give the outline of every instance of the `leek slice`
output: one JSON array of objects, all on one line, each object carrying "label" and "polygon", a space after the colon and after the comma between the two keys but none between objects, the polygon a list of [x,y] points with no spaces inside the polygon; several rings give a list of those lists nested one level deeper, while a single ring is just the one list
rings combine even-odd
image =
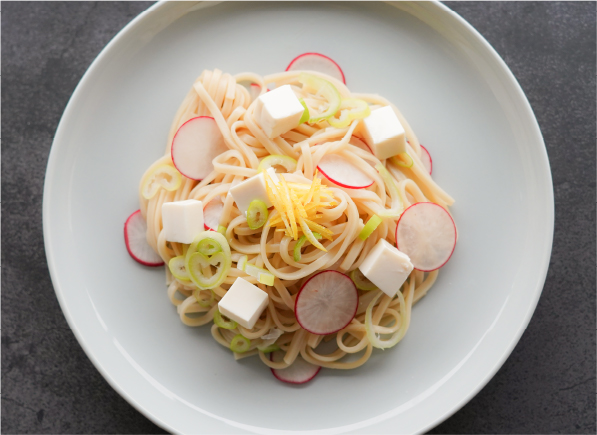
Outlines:
[{"label": "leek slice", "polygon": [[197,252],[198,252],[206,256],[210,256],[222,250],[220,243],[213,239],[208,237],[201,240],[197,246]]},{"label": "leek slice", "polygon": [[267,270],[254,265],[255,264],[247,263],[244,269],[245,273],[256,278],[261,283],[266,285],[273,286],[275,277],[272,273]]},{"label": "leek slice", "polygon": [[[306,235],[302,235],[297,242],[294,248],[293,253],[293,257],[295,262],[299,262],[301,259],[301,251],[302,247],[307,240],[308,240]],[[314,232],[313,231],[313,235],[317,240],[321,240],[322,238],[321,234]]]},{"label": "leek slice", "polygon": [[259,200],[253,200],[250,204],[247,211],[247,222],[250,229],[255,230],[261,228],[267,221],[269,214],[268,209],[266,205],[263,201]]},{"label": "leek slice", "polygon": [[[211,289],[217,287],[223,282],[227,275],[228,269],[225,269],[227,258],[221,251],[209,257],[206,256],[196,251],[195,253],[191,255],[189,263],[189,271],[191,276],[191,280],[201,289]],[[211,273],[211,267],[216,265],[218,265],[215,275]]]},{"label": "leek slice", "polygon": [[238,335],[234,336],[230,344],[230,350],[237,353],[243,353],[249,350],[251,343],[249,339],[245,337],[240,334],[236,334]]},{"label": "leek slice", "polygon": [[214,313],[214,322],[219,328],[231,330],[237,328],[238,324],[233,320],[225,321],[222,314],[217,309]]},{"label": "leek slice", "polygon": [[240,270],[244,271],[248,260],[248,256],[247,255],[242,255],[237,263],[237,268]]},{"label": "leek slice", "polygon": [[143,179],[141,190],[143,197],[148,200],[154,197],[161,187],[169,191],[174,191],[180,187],[182,180],[182,174],[175,168],[168,164],[160,164]]},{"label": "leek slice", "polygon": [[183,281],[190,281],[190,277],[185,265],[185,257],[181,255],[173,258],[168,262],[168,266],[171,273],[176,279]]},{"label": "leek slice", "polygon": [[310,117],[309,109],[308,108],[306,104],[302,98],[300,98],[299,101],[304,108],[304,111],[299,121],[299,125],[300,125],[308,121]]},{"label": "leek slice", "polygon": [[309,124],[314,124],[320,121],[327,119],[335,114],[340,107],[342,99],[340,94],[333,84],[326,80],[316,76],[306,73],[300,73],[298,80],[303,86],[303,90],[307,91],[317,96],[322,96],[329,104],[328,109],[315,115],[313,108],[309,109],[310,117],[308,121]]},{"label": "leek slice", "polygon": [[276,165],[284,167],[288,173],[295,172],[296,171],[297,161],[291,157],[283,155],[269,155],[261,160],[258,167],[258,172],[262,172]]},{"label": "leek slice", "polygon": [[382,219],[378,216],[374,214],[368,221],[361,231],[358,236],[361,240],[366,240],[373,232],[379,225],[382,221]]},{"label": "leek slice", "polygon": [[[222,234],[211,231],[204,231],[197,236],[186,252],[185,261],[186,270],[189,272],[191,281],[201,289],[210,289],[219,286],[227,276],[231,265],[231,254],[229,245],[226,239]],[[222,250],[211,256],[207,256],[197,251],[198,247],[202,241],[207,239],[211,243],[219,245]],[[211,266],[218,266],[215,275],[211,271]]]},{"label": "leek slice", "polygon": [[357,268],[350,272],[350,277],[358,289],[365,291],[377,290],[377,288],[371,281],[367,279],[361,271]]},{"label": "leek slice", "polygon": [[258,350],[264,353],[270,353],[274,351],[280,350],[280,348],[278,345],[274,344],[262,348],[258,347]]},{"label": "leek slice", "polygon": [[393,157],[393,161],[399,166],[407,168],[411,168],[413,166],[414,162],[412,158],[407,152],[403,152]]},{"label": "leek slice", "polygon": [[353,120],[365,118],[371,114],[370,108],[367,102],[359,99],[350,98],[348,99],[343,99],[338,111],[340,115],[337,119],[334,115],[327,120],[332,127],[339,128],[343,128],[348,126]]}]

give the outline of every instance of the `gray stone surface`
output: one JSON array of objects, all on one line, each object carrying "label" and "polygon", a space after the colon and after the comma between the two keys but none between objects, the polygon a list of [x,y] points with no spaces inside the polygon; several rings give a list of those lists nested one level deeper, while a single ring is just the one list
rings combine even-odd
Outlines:
[{"label": "gray stone surface", "polygon": [[[436,433],[595,433],[595,145],[596,3],[473,3],[447,2],[449,6],[465,18],[486,37],[510,67],[526,93],[541,126],[551,163],[556,201],[556,216],[553,252],[544,291],[531,323],[509,359],[485,388],[462,409],[431,432]],[[151,2],[51,3],[1,3],[2,37],[2,228],[2,377],[1,424],[3,433],[163,433],[112,390],[83,353],[66,322],[55,297],[46,264],[42,236],[41,209],[44,172],[53,136],[66,103],[83,73],[107,42]]]}]

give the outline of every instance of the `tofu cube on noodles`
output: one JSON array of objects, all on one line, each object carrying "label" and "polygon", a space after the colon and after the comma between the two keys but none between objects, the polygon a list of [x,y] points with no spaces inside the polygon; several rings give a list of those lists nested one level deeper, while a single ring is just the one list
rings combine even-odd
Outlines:
[{"label": "tofu cube on noodles", "polygon": [[218,304],[218,308],[221,313],[245,328],[252,329],[262,313],[268,304],[268,294],[239,276]]},{"label": "tofu cube on noodles", "polygon": [[397,155],[406,151],[406,137],[404,128],[393,110],[389,105],[372,111],[370,115],[363,120],[361,129],[361,133],[377,158],[381,160]]},{"label": "tofu cube on noodles", "polygon": [[162,219],[163,229],[166,241],[188,244],[192,243],[196,236],[205,231],[202,202],[190,198],[189,200],[163,203],[162,208]]},{"label": "tofu cube on noodles", "polygon": [[408,256],[389,243],[381,238],[369,253],[359,268],[363,274],[381,290],[386,294],[391,297],[395,296],[414,268]]},{"label": "tofu cube on noodles", "polygon": [[[253,200],[258,200],[263,201],[268,208],[273,205],[270,201],[267,194],[264,173],[259,174],[247,179],[230,189],[230,193],[233,197],[239,209],[245,214],[246,214],[250,204]],[[270,176],[276,184],[279,180],[273,168],[269,168],[267,171]]]},{"label": "tofu cube on noodles", "polygon": [[257,122],[270,139],[281,135],[298,126],[304,110],[304,108],[294,93],[290,85],[284,85],[260,96],[257,100],[256,106],[254,114]]}]

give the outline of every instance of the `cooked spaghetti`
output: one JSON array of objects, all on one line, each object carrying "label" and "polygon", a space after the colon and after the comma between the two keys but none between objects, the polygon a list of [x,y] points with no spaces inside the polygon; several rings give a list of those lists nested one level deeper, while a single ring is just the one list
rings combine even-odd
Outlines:
[{"label": "cooked spaghetti", "polygon": [[[424,272],[414,269],[394,298],[373,287],[369,290],[358,290],[358,309],[349,324],[333,334],[319,335],[303,330],[295,315],[295,299],[303,284],[318,271],[335,270],[349,275],[358,268],[379,240],[384,239],[394,246],[397,221],[404,210],[416,202],[432,202],[446,209],[454,200],[435,183],[421,161],[422,150],[416,135],[398,109],[387,100],[377,95],[352,93],[342,82],[324,74],[309,72],[312,77],[325,80],[335,87],[342,100],[358,100],[371,110],[390,105],[404,128],[407,142],[405,157],[380,160],[359,143],[357,134],[361,117],[352,118],[339,110],[330,117],[304,123],[274,138],[269,138],[261,128],[255,114],[257,97],[283,85],[290,85],[296,96],[301,98],[312,113],[321,114],[330,108],[326,97],[306,86],[299,71],[285,72],[262,77],[253,73],[225,74],[217,70],[203,71],[184,99],[173,120],[164,155],[149,167],[141,180],[139,197],[141,212],[147,223],[147,241],[168,265],[173,258],[184,258],[190,246],[167,241],[163,231],[161,210],[164,203],[195,199],[205,204],[222,201],[219,227],[228,244],[232,263],[221,283],[213,288],[200,288],[191,281],[174,277],[166,267],[169,299],[177,308],[181,321],[188,326],[211,325],[212,338],[227,348],[235,349],[233,341],[240,334],[248,345],[240,352],[233,352],[236,359],[258,354],[262,362],[275,370],[291,366],[299,355],[312,365],[338,369],[352,369],[366,363],[374,348],[390,347],[399,342],[409,328],[412,306],[426,294],[436,280],[439,271]],[[181,175],[179,184],[171,180],[179,176],[171,157],[171,146],[176,132],[186,121],[199,116],[213,117],[228,149],[213,159],[213,171],[199,182]],[[292,172],[278,166],[279,187],[266,175],[268,193],[274,205],[264,225],[251,230],[246,214],[238,208],[229,190],[245,180],[260,173],[260,162],[269,155],[290,157]],[[269,298],[267,307],[251,330],[232,323],[233,328],[220,326],[224,322],[217,305],[237,278],[242,277],[266,292]],[[317,168],[326,154],[340,156],[373,181],[369,187],[356,189],[342,187],[327,180]],[[233,264],[242,262],[273,274],[273,285],[267,285]],[[371,233],[358,237],[375,214],[379,220]],[[321,342],[334,340],[337,349],[325,353],[318,347]],[[268,353],[268,348],[283,351],[283,357],[275,363]],[[160,167],[162,172],[162,185],[148,182]],[[252,98],[248,88],[240,83],[251,83],[260,93]],[[290,203],[284,202],[283,193],[289,193]],[[297,243],[304,243],[295,257]]]}]

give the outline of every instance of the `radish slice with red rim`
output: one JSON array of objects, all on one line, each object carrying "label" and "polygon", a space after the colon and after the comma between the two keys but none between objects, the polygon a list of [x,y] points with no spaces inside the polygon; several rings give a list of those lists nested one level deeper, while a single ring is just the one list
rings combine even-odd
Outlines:
[{"label": "radish slice with red rim", "polygon": [[[282,369],[270,369],[275,377],[283,382],[295,384],[302,384],[307,382],[314,378],[318,374],[321,369],[321,367],[310,363],[306,361],[299,355],[289,367]],[[276,362],[282,361],[285,352],[275,351],[270,354],[270,360]]]},{"label": "radish slice with red rim", "polygon": [[368,187],[372,185],[374,180],[354,165],[346,158],[338,154],[326,154],[320,161],[318,165],[319,171],[329,180],[333,183],[339,186],[352,189],[360,189]]},{"label": "radish slice with red rim", "polygon": [[251,81],[243,81],[238,83],[239,84],[243,86],[248,91],[252,102],[259,97],[261,91],[261,87],[259,84],[250,82]]},{"label": "radish slice with red rim", "polygon": [[439,269],[449,260],[454,250],[457,238],[457,231],[453,219],[445,209],[437,204],[428,202],[420,202],[412,205],[403,212],[397,224],[396,231],[396,247],[402,252],[408,256],[415,269],[427,272]]},{"label": "radish slice with red rim", "polygon": [[292,60],[286,69],[286,71],[293,71],[297,70],[312,71],[323,73],[335,78],[346,84],[344,73],[338,64],[330,58],[320,53],[304,53]]},{"label": "radish slice with red rim", "polygon": [[178,130],[174,137],[171,149],[171,154],[172,160],[175,166],[181,174],[188,178],[196,180],[201,180],[213,171],[213,159],[224,152],[229,150],[228,148],[214,118],[205,116],[193,118],[185,122]]},{"label": "radish slice with red rim", "polygon": [[147,230],[147,224],[140,211],[141,210],[137,210],[129,216],[124,225],[124,237],[127,250],[132,258],[139,263],[151,267],[156,267],[164,265],[162,258],[155,252],[147,242],[146,236]]},{"label": "radish slice with red rim", "polygon": [[316,274],[306,281],[301,288],[295,300],[295,314],[298,322],[302,328],[314,334],[325,335],[339,331],[348,325],[355,316],[358,305],[358,291],[352,280],[346,275],[338,271],[326,270]]},{"label": "radish slice with red rim", "polygon": [[422,145],[421,146],[421,150],[422,150],[420,158],[422,162],[423,165],[429,173],[431,176],[432,172],[432,160],[430,155],[427,149]]},{"label": "radish slice with red rim", "polygon": [[217,231],[221,217],[224,205],[220,198],[214,198],[205,206],[203,210],[204,222],[204,226],[206,230]]},{"label": "radish slice with red rim", "polygon": [[255,83],[251,83],[249,87],[249,93],[251,97],[251,101],[253,101],[259,97],[261,90],[261,86]]}]

